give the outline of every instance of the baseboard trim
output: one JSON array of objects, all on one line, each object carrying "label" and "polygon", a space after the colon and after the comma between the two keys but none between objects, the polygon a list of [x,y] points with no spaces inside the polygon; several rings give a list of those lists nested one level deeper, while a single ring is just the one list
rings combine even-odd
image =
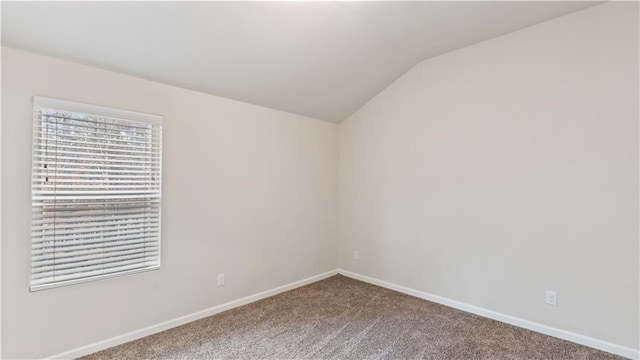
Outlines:
[{"label": "baseboard trim", "polygon": [[523,328],[601,350],[635,360],[640,360],[640,351],[630,348],[575,333],[526,320],[432,294],[366,276],[342,269],[336,269],[272,289],[219,305],[171,320],[70,350],[46,358],[51,359],[72,359],[83,356],[147,336],[175,327],[213,315],[266,298],[339,274],[355,279],[454,308]]},{"label": "baseboard trim", "polygon": [[368,283],[444,305],[457,309],[530,330],[590,347],[628,358],[636,360],[640,359],[640,351],[631,348],[596,339],[583,335],[537,323],[472,305],[428,293],[366,276],[342,269],[338,269],[337,272],[342,275]]},{"label": "baseboard trim", "polygon": [[137,330],[121,335],[80,347],[48,357],[47,359],[72,359],[80,357],[150,335],[172,328],[235,308],[241,306],[266,298],[330,277],[337,274],[338,270],[333,270],[321,274],[304,279],[272,289],[219,305],[200,311],[171,320]]}]

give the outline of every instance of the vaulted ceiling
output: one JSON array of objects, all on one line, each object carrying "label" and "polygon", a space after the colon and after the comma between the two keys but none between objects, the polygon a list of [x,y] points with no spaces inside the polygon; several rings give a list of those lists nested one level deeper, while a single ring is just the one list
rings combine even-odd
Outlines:
[{"label": "vaulted ceiling", "polygon": [[96,66],[139,77],[333,122],[339,123],[418,62],[428,58],[597,4],[597,2],[472,2],[2,2],[2,44]]}]

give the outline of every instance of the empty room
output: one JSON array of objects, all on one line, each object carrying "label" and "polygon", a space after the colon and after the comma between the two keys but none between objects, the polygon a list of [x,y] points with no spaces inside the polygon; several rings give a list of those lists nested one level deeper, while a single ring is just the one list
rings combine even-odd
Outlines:
[{"label": "empty room", "polygon": [[640,90],[639,2],[567,1],[125,2],[1,2],[0,242],[0,358],[13,359],[640,359]]}]

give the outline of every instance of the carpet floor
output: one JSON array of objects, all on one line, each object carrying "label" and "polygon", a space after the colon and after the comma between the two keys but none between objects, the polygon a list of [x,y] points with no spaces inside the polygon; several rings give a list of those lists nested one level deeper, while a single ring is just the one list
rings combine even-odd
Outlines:
[{"label": "carpet floor", "polygon": [[82,359],[403,359],[622,359],[617,356],[437,304],[342,276],[337,275],[327,279],[262,300],[87,356]]}]

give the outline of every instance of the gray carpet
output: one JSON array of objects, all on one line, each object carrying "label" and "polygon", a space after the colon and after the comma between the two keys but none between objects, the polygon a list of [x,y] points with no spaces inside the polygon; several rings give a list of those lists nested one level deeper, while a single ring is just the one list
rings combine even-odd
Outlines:
[{"label": "gray carpet", "polygon": [[260,301],[90,355],[83,359],[373,359],[622,359],[614,355],[512,326],[341,276],[336,276]]}]

